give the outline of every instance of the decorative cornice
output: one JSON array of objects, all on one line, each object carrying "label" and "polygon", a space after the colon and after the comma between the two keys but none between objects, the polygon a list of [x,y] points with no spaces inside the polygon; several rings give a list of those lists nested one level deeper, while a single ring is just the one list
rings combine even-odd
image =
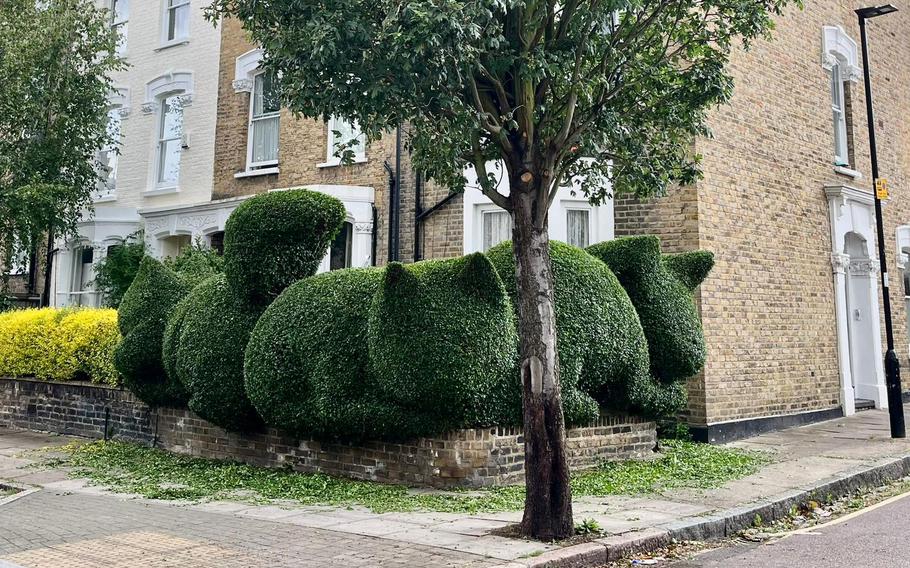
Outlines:
[{"label": "decorative cornice", "polygon": [[248,78],[240,78],[232,81],[232,86],[235,93],[243,93],[241,92],[251,93],[253,88],[253,81]]},{"label": "decorative cornice", "polygon": [[156,102],[146,102],[141,105],[141,112],[145,115],[153,114],[158,106]]},{"label": "decorative cornice", "polygon": [[835,273],[845,273],[850,264],[850,259],[849,255],[841,253],[832,253],[831,260],[833,268]]},{"label": "decorative cornice", "polygon": [[855,275],[869,275],[873,274],[877,271],[876,262],[871,259],[857,259],[849,261],[849,273]]}]

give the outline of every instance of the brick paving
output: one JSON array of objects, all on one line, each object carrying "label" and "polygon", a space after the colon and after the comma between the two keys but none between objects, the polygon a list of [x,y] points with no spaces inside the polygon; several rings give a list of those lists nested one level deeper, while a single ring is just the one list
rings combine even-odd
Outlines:
[{"label": "brick paving", "polygon": [[0,510],[0,560],[26,568],[42,568],[213,567],[226,568],[264,566],[277,567],[358,567],[362,566],[459,567],[477,568],[500,564],[500,560],[434,547],[203,511],[105,495],[63,492],[44,489],[2,506]]}]

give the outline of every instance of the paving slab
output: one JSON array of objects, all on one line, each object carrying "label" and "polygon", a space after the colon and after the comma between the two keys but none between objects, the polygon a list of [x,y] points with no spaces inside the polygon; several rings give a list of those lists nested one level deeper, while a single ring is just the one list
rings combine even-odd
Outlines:
[{"label": "paving slab", "polygon": [[[0,430],[0,478],[43,488],[0,507],[0,567],[113,566],[299,566],[306,567],[449,566],[528,568],[532,566],[588,566],[632,552],[658,547],[672,538],[717,538],[744,528],[759,513],[766,521],[786,512],[791,505],[824,492],[832,494],[910,474],[910,440],[890,440],[886,412],[868,411],[849,418],[767,434],[736,442],[730,446],[768,452],[773,461],[753,475],[710,490],[682,489],[664,491],[659,495],[580,497],[574,501],[575,519],[594,518],[607,533],[594,543],[566,546],[501,537],[495,531],[522,519],[522,511],[474,514],[420,512],[374,513],[364,508],[302,505],[289,501],[260,505],[242,502],[162,502],[110,493],[79,480],[67,479],[64,472],[34,470],[29,450],[68,443],[71,438]],[[165,553],[170,564],[160,564]]]}]

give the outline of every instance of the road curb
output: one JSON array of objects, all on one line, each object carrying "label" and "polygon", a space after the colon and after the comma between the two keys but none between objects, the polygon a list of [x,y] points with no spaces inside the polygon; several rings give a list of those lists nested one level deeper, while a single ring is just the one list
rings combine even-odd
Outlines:
[{"label": "road curb", "polygon": [[492,568],[593,568],[632,554],[649,552],[665,547],[673,541],[707,541],[730,537],[753,525],[758,515],[764,523],[779,520],[787,516],[793,508],[812,500],[820,501],[842,497],[861,489],[871,489],[910,475],[910,455],[853,470],[776,496],[767,500],[703,516],[678,520],[658,528],[626,533],[547,552],[537,557],[519,559]]}]

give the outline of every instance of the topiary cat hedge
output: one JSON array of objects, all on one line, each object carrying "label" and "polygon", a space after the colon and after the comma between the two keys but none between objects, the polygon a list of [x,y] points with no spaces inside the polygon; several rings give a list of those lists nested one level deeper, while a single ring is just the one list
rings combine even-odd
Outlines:
[{"label": "topiary cat hedge", "polygon": [[713,265],[713,256],[710,252],[699,251],[677,255],[661,255],[659,239],[653,236],[619,238],[594,245],[587,249],[589,253],[603,261],[613,272],[627,291],[642,323],[649,346],[650,368],[653,375],[663,383],[670,383],[693,376],[703,367],[706,355],[704,338],[699,316],[692,295],[695,288],[707,275]]},{"label": "topiary cat hedge", "polygon": [[[335,439],[397,439],[436,434],[460,428],[521,423],[521,405],[514,310],[514,263],[509,243],[504,243],[484,254],[404,265],[394,263],[383,269],[349,269],[307,278],[288,288],[264,313],[253,332],[246,353],[246,387],[250,398],[267,423],[298,435]],[[583,424],[595,419],[603,408],[652,416],[668,416],[678,411],[686,401],[682,379],[703,363],[703,343],[691,291],[710,269],[710,254],[702,253],[663,258],[651,239],[630,239],[620,279],[603,261],[581,249],[557,242],[551,242],[564,411],[569,424]],[[641,326],[645,320],[650,325],[675,325],[676,332],[694,334],[686,340],[670,340]],[[649,345],[655,341],[662,352],[656,366],[649,360]],[[593,250],[618,263],[600,247]],[[638,287],[631,294],[623,285]]]},{"label": "topiary cat hedge", "polygon": [[123,339],[116,349],[113,362],[123,379],[123,384],[139,398],[151,406],[181,406],[186,404],[187,394],[179,381],[168,377],[163,366],[162,357],[162,342],[167,320],[176,305],[189,290],[178,274],[166,268],[161,262],[147,256],[142,259],[136,277],[124,295],[118,311],[118,323]]},{"label": "topiary cat hedge", "polygon": [[243,371],[244,355],[251,331],[268,304],[289,284],[314,274],[345,217],[344,207],[338,199],[302,189],[257,195],[242,203],[231,215],[226,223],[224,261],[225,275],[213,277],[198,286],[177,307],[165,333],[163,354],[168,375],[185,387],[189,395],[189,407],[202,417],[228,430],[239,431],[259,429],[262,423],[246,394]]},{"label": "topiary cat hedge", "polygon": [[382,437],[391,428],[389,409],[380,407],[370,369],[367,346],[367,321],[372,298],[381,285],[384,270],[377,268],[336,270],[304,279],[291,286],[270,305],[258,322],[246,350],[245,379],[247,395],[268,424],[294,434],[363,439]]},{"label": "topiary cat hedge", "polygon": [[482,254],[454,259],[427,261],[407,266],[395,263],[383,269],[346,269],[307,278],[288,288],[264,313],[255,328],[246,353],[246,386],[251,400],[269,424],[299,435],[351,439],[402,439],[476,425],[511,423],[495,399],[514,365],[517,343],[511,309],[495,269]]},{"label": "topiary cat hedge", "polygon": [[165,355],[167,368],[174,374],[189,394],[188,408],[203,418],[230,431],[256,430],[262,423],[245,393],[243,378],[243,354],[251,332],[261,313],[261,309],[244,304],[230,289],[224,275],[217,275],[198,285],[180,304],[175,312],[176,318],[168,329],[167,349]]},{"label": "topiary cat hedge", "polygon": [[[645,380],[648,372],[647,344],[637,314],[620,282],[602,262],[580,249],[558,241],[550,241],[550,252],[555,284],[554,296],[557,321],[557,344],[560,366],[560,380],[566,424],[574,425],[588,423],[598,416],[602,405],[611,402],[622,385]],[[490,249],[487,254],[498,272],[516,309],[515,265],[510,242],[506,241]],[[513,372],[516,397],[521,403],[517,368]]]},{"label": "topiary cat hedge", "polygon": [[626,393],[631,408],[650,416],[669,416],[679,411],[685,404],[685,390],[683,381],[699,372],[704,365],[706,353],[703,331],[692,293],[713,267],[713,254],[706,251],[697,251],[673,255],[661,255],[659,238],[652,236],[618,238],[588,247],[588,252],[600,259],[612,270],[628,293],[629,297],[637,312],[647,339],[651,380],[629,383]]}]

